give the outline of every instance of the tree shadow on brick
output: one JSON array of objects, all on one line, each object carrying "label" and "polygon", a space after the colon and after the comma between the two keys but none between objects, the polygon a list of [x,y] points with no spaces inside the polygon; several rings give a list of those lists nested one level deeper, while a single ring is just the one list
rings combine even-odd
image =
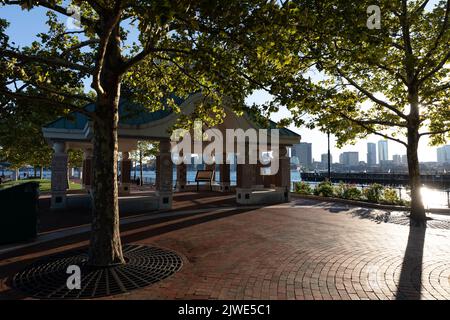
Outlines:
[{"label": "tree shadow on brick", "polygon": [[[147,227],[145,230],[121,236],[123,243],[131,243],[161,235],[166,233],[217,220],[257,210],[258,207],[243,207],[227,211],[208,214],[194,214],[181,217],[179,216],[161,218],[149,221],[143,221],[124,226],[121,231],[124,232]],[[42,251],[61,247],[67,245],[75,245],[89,238],[89,232],[47,242],[32,247],[21,249],[1,255],[1,259],[16,257],[22,255],[26,256],[22,259],[9,263],[0,266],[0,280],[5,279],[8,287],[11,288],[12,278],[14,274],[22,270],[26,266],[39,259],[51,256],[55,253],[51,253],[42,255],[34,255]],[[0,293],[0,300],[7,299],[22,299],[27,297],[14,289],[8,289]],[[80,249],[87,248],[86,244],[74,247]],[[158,226],[158,224],[165,222],[168,224]],[[66,250],[72,250],[72,247]],[[66,251],[62,250],[58,253]]]},{"label": "tree shadow on brick", "polygon": [[[259,207],[248,207],[250,208],[242,207],[229,211],[221,212],[193,217],[185,220],[177,221],[162,226],[152,227],[152,225],[147,223],[148,229],[141,232],[134,233],[127,235],[123,235],[122,238],[123,243],[131,243],[139,241],[164,234],[170,232],[209,222],[220,219],[224,219],[232,216],[246,213],[252,211],[256,211]],[[261,209],[264,206],[260,206]],[[133,228],[137,228],[134,225]]]},{"label": "tree shadow on brick", "polygon": [[410,228],[407,245],[405,251],[396,296],[396,300],[418,300],[421,298],[422,282],[422,274],[423,254],[426,230],[426,224],[419,226],[410,225]]}]

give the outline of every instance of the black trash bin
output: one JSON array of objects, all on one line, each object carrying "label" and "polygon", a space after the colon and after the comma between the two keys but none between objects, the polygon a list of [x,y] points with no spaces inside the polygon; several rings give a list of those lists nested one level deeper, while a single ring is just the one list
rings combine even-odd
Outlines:
[{"label": "black trash bin", "polygon": [[37,236],[37,220],[38,210],[39,188],[39,184],[35,182],[28,182],[12,187],[0,191],[0,244],[12,243],[32,239]]}]

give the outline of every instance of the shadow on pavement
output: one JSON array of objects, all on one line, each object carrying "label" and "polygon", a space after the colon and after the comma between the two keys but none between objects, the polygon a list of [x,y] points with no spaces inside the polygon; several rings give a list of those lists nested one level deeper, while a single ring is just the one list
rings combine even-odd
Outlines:
[{"label": "shadow on pavement", "polygon": [[[211,214],[203,213],[202,215],[196,214],[185,216],[170,217],[134,223],[122,227],[122,232],[131,232],[130,234],[122,235],[122,243],[128,243],[150,238],[174,231],[215,220],[221,219],[255,210],[258,209],[254,207],[248,208],[243,207],[235,210],[215,213]],[[37,245],[32,248],[27,248],[20,250],[20,255],[16,252],[8,254],[2,255],[0,259],[23,256],[19,260],[4,264],[0,266],[0,281],[4,281],[10,287],[12,279],[13,275],[20,271],[25,267],[38,259],[42,259],[53,254],[39,255],[39,253],[48,250],[71,246],[69,250],[76,248],[82,248],[86,247],[86,242],[89,238],[89,233],[82,234]],[[0,300],[5,299],[20,299],[25,297],[15,290],[8,288],[0,293]],[[139,229],[147,226],[149,228],[139,232],[133,233],[133,229]],[[152,227],[161,223],[166,223],[165,225]],[[57,252],[63,252],[63,250]]]},{"label": "shadow on pavement", "polygon": [[422,273],[423,253],[426,230],[426,225],[421,226],[410,226],[407,245],[405,251],[396,297],[397,300],[418,300],[421,298],[422,282]]}]

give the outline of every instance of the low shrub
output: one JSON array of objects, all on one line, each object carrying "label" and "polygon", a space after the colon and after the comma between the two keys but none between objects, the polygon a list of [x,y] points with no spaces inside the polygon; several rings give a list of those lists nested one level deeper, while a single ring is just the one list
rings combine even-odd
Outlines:
[{"label": "low shrub", "polygon": [[400,199],[396,190],[391,188],[385,188],[383,191],[382,197],[380,201],[381,203],[385,204],[404,205],[404,202]]},{"label": "low shrub", "polygon": [[348,185],[341,181],[338,185],[334,186],[334,193],[336,197],[343,198],[343,195],[345,190],[347,186]]},{"label": "low shrub", "polygon": [[339,198],[347,199],[352,200],[361,200],[362,196],[362,193],[360,189],[355,186],[350,184],[346,184],[342,182],[341,182],[336,186],[334,188],[334,195]]},{"label": "low shrub", "polygon": [[362,196],[362,191],[356,187],[355,186],[347,185],[343,192],[342,197],[342,198],[346,199],[355,200],[361,200]]},{"label": "low shrub", "polygon": [[307,183],[303,182],[297,182],[295,185],[295,191],[296,193],[309,195],[312,194],[312,190],[311,186]]},{"label": "low shrub", "polygon": [[397,205],[401,205],[405,206],[409,205],[408,201],[400,199],[396,190],[392,188],[386,188],[379,184],[373,184],[368,186],[362,190],[354,185],[341,182],[337,185],[333,186],[332,182],[324,181],[318,184],[313,190],[308,183],[302,182],[297,182],[294,187],[296,193],[308,195],[311,194],[324,197],[334,197],[359,201],[365,201],[382,204]]},{"label": "low shrub", "polygon": [[328,181],[322,181],[324,182],[320,182],[314,190],[314,194],[318,196],[329,197],[333,197],[334,195],[334,189],[332,183]]},{"label": "low shrub", "polygon": [[363,194],[366,199],[371,202],[378,203],[379,203],[384,189],[382,185],[376,183],[369,186],[363,190]]}]

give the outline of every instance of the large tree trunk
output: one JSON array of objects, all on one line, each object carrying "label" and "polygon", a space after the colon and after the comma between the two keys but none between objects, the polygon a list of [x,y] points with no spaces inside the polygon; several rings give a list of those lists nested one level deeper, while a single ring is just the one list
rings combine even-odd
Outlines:
[{"label": "large tree trunk", "polygon": [[408,98],[410,103],[410,114],[408,120],[408,133],[407,131],[408,139],[407,154],[409,175],[411,192],[411,211],[410,218],[417,221],[422,221],[426,220],[425,210],[424,208],[420,191],[421,185],[420,169],[417,151],[418,151],[419,137],[419,103],[417,89],[412,86],[409,90],[409,94]]},{"label": "large tree trunk", "polygon": [[97,95],[96,116],[94,123],[93,173],[92,195],[93,199],[92,211],[93,215],[89,255],[89,264],[96,266],[108,266],[125,263],[123,256],[120,236],[119,223],[118,190],[117,176],[118,172],[117,164],[118,158],[118,129],[120,89],[121,77],[117,69],[120,62],[120,48],[119,27],[114,30],[108,45],[101,80],[101,85],[104,91],[104,95]]},{"label": "large tree trunk", "polygon": [[43,168],[44,170],[43,166],[40,166],[40,176],[39,176],[42,181],[43,178]]},{"label": "large tree trunk", "polygon": [[408,130],[408,146],[407,151],[408,167],[410,183],[411,193],[411,213],[410,217],[415,220],[421,221],[426,219],[425,211],[422,200],[420,192],[421,185],[421,181],[419,163],[417,151],[418,147],[418,133],[413,130]]},{"label": "large tree trunk", "polygon": [[93,215],[92,230],[90,246],[89,259],[90,264],[98,266],[106,266],[119,263],[124,263],[121,245],[119,226],[118,187],[117,178],[118,170],[117,166],[118,152],[118,138],[117,134],[118,116],[119,84],[117,84],[115,90],[116,92],[106,99],[98,99],[96,109],[96,113],[98,117],[94,123],[93,173],[93,183],[92,187],[93,201],[92,211]]}]

